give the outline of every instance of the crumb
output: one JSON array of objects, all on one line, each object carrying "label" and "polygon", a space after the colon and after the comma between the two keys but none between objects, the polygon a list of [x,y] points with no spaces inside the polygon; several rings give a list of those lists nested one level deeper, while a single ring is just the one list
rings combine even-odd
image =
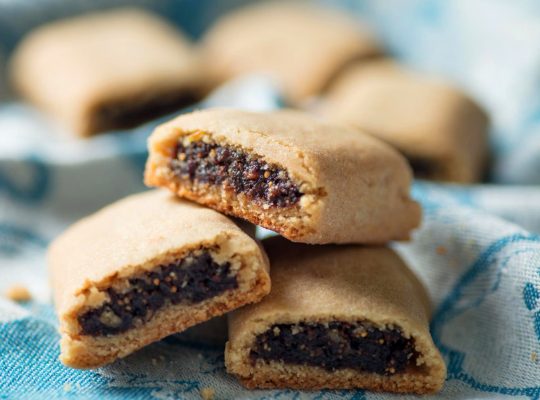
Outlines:
[{"label": "crumb", "polygon": [[155,358],[153,358],[151,359],[152,365],[156,366],[158,364],[158,360]]},{"label": "crumb", "polygon": [[446,255],[448,251],[447,248],[441,245],[439,246],[437,246],[436,250],[437,254],[442,255]]},{"label": "crumb", "polygon": [[21,285],[14,285],[9,288],[8,289],[5,294],[8,299],[18,302],[25,302],[29,301],[33,298],[32,297],[30,293],[26,287]]},{"label": "crumb", "polygon": [[533,351],[531,354],[531,361],[536,362],[538,358],[538,354],[537,353]]},{"label": "crumb", "polygon": [[71,383],[68,382],[64,384],[63,388],[64,392],[70,392],[72,390],[72,386]]},{"label": "crumb", "polygon": [[205,387],[200,390],[201,396],[203,400],[213,400],[215,395],[215,391],[213,388]]}]

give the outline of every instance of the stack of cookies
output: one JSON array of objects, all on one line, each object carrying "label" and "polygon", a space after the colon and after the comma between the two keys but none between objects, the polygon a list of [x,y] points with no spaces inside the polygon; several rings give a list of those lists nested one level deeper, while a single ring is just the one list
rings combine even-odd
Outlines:
[{"label": "stack of cookies", "polygon": [[[389,241],[407,239],[420,222],[421,209],[409,196],[412,173],[404,157],[388,145],[354,128],[323,122],[297,110],[257,113],[226,109],[214,109],[182,115],[158,127],[149,139],[149,155],[145,175],[146,185],[163,188],[126,198],[75,224],[52,244],[48,255],[62,335],[62,362],[75,368],[93,368],[109,363],[159,339],[228,312],[229,338],[225,351],[226,369],[249,388],[361,388],[396,392],[429,393],[440,390],[446,375],[445,365],[429,334],[429,300],[424,288],[395,252],[383,245]],[[223,213],[272,230],[280,235],[259,243]]]}]

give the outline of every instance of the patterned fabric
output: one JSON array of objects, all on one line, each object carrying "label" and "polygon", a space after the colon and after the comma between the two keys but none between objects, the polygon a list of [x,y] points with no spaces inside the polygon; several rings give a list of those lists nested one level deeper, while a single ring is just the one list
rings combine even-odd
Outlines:
[{"label": "patterned fabric", "polygon": [[[540,183],[540,94],[538,82],[540,67],[540,8],[535,1],[467,0],[436,2],[426,0],[366,1],[342,0],[341,5],[366,17],[401,59],[420,68],[445,74],[469,89],[488,106],[494,118],[493,138],[496,155],[492,184],[467,187],[416,182],[413,195],[424,205],[425,221],[410,243],[395,246],[428,287],[434,304],[432,334],[445,359],[449,374],[444,390],[434,398],[540,398],[540,186],[505,186],[500,183]],[[144,190],[141,177],[145,158],[145,139],[158,120],[128,133],[114,133],[82,141],[54,135],[56,128],[33,108],[17,103],[0,103],[0,292],[17,282],[29,288],[34,300],[22,306],[0,297],[0,399],[198,399],[202,388],[214,388],[218,399],[379,399],[396,397],[361,391],[298,392],[289,390],[246,391],[223,370],[223,346],[215,336],[216,324],[167,338],[109,366],[91,371],[66,369],[59,361],[57,320],[52,307],[47,282],[45,252],[47,244],[70,223],[127,194]],[[280,106],[278,93],[263,79],[247,78],[225,87],[199,106],[230,105],[253,109],[270,109]],[[0,8],[0,19],[6,15]]]}]

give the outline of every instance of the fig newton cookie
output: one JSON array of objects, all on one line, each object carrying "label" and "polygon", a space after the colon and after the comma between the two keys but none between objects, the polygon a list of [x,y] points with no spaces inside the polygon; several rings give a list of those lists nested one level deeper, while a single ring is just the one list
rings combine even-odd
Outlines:
[{"label": "fig newton cookie", "polygon": [[382,52],[372,35],[357,21],[335,10],[321,8],[307,2],[303,4],[282,1],[252,5],[226,15],[216,22],[203,39],[202,53],[205,60],[204,65],[208,73],[208,78],[214,85],[244,74],[258,73],[270,76],[283,90],[286,100],[292,103],[300,103],[318,94],[337,73],[350,61],[374,56]]},{"label": "fig newton cookie", "polygon": [[458,89],[447,84],[407,70],[389,60],[357,64],[350,67],[329,87],[322,111],[329,119],[354,125],[376,136],[394,146],[408,159],[417,177],[428,179],[467,183],[479,181],[483,177],[488,159],[488,117],[482,108]]},{"label": "fig newton cookie", "polygon": [[123,357],[150,343],[241,306],[262,299],[270,290],[267,258],[259,245],[226,217],[212,210],[175,198],[165,191],[151,191],[123,199],[76,223],[52,243],[48,253],[49,268],[61,333],[61,359],[64,364],[77,368],[94,368]]},{"label": "fig newton cookie", "polygon": [[131,127],[160,115],[175,111],[198,97],[201,79],[199,61],[188,39],[180,32],[157,16],[139,9],[128,8],[93,13],[53,22],[38,28],[25,37],[15,52],[11,65],[11,76],[14,86],[22,96],[50,114],[74,134],[86,136],[104,131]]},{"label": "fig newton cookie", "polygon": [[404,158],[389,146],[355,129],[321,122],[304,113],[289,110],[266,113],[258,113],[227,109],[210,109],[181,116],[156,128],[149,140],[149,158],[146,165],[145,178],[146,185],[165,187],[178,195],[275,231],[293,241],[309,243],[381,243],[395,239],[408,239],[410,232],[420,221],[420,206],[409,198],[411,172]]},{"label": "fig newton cookie", "polygon": [[446,367],[430,336],[428,321],[430,311],[427,293],[418,280],[393,251],[386,247],[336,246],[313,246],[292,244],[281,238],[273,238],[264,242],[271,264],[272,293],[260,302],[229,313],[229,341],[226,347],[225,360],[227,371],[237,377],[247,388],[335,389],[356,388],[403,393],[425,394],[440,391],[445,379]]}]

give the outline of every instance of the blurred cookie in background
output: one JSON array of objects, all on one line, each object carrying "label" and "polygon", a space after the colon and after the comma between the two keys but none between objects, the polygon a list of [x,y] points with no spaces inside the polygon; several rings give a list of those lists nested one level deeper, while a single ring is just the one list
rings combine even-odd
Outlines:
[{"label": "blurred cookie in background", "polygon": [[355,20],[335,10],[321,8],[301,2],[265,2],[230,13],[219,19],[203,38],[202,51],[209,77],[209,85],[214,86],[237,76],[252,73],[263,73],[269,75],[283,90],[286,101],[292,104],[298,104],[318,94],[345,64],[355,60],[381,54],[382,50],[369,32]]},{"label": "blurred cookie in background", "polygon": [[332,120],[352,124],[384,140],[398,149],[406,156],[418,178],[466,183],[480,181],[484,175],[489,153],[488,118],[484,110],[463,92],[450,85],[408,70],[389,60],[382,59],[366,63],[361,63],[349,66],[330,86],[318,109],[320,113]]},{"label": "blurred cookie in background", "polygon": [[53,116],[76,135],[87,136],[104,131],[132,127],[160,115],[171,112],[194,101],[199,95],[201,80],[199,61],[190,42],[183,34],[156,15],[133,7],[109,11],[97,12],[46,24],[29,33],[18,46],[11,61],[11,79],[13,85],[20,95]]}]

